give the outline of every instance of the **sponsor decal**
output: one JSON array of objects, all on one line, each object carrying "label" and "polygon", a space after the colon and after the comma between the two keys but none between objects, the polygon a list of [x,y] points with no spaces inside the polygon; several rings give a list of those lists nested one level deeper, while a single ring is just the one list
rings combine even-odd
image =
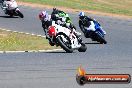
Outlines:
[{"label": "sponsor decal", "polygon": [[132,82],[131,81],[131,76],[128,74],[87,74],[83,68],[81,67],[79,67],[78,70],[78,72],[76,76],[76,80],[79,85],[90,84],[95,83],[99,84],[97,83],[103,83],[107,84],[105,83],[114,84],[112,83],[117,84],[121,84],[119,83],[123,84],[126,83],[124,84]]}]

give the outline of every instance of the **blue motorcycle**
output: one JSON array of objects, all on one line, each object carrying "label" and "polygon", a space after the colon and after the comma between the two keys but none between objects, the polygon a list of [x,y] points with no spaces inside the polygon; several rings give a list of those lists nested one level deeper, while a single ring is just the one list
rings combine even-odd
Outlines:
[{"label": "blue motorcycle", "polygon": [[80,25],[81,31],[85,34],[83,35],[87,38],[91,38],[93,40],[91,41],[96,41],[101,43],[102,44],[106,44],[107,42],[104,37],[105,35],[105,33],[104,33],[102,28],[100,24],[98,23],[100,22],[94,21],[93,20],[95,27],[95,31],[91,30],[87,30],[83,25]]}]

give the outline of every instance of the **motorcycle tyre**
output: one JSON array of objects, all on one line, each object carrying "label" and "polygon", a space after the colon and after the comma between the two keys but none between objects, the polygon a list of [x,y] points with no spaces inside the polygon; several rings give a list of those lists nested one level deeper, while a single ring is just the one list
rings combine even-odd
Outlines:
[{"label": "motorcycle tyre", "polygon": [[99,44],[107,44],[107,42],[104,37],[100,36],[97,32],[97,36],[99,37],[99,41],[97,41],[101,43]]},{"label": "motorcycle tyre", "polygon": [[61,36],[58,36],[57,39],[58,42],[61,47],[68,53],[72,53],[73,51],[73,49],[66,46],[61,39]]},{"label": "motorcycle tyre", "polygon": [[77,50],[80,52],[85,52],[87,50],[87,46],[83,43],[81,43],[81,47]]},{"label": "motorcycle tyre", "polygon": [[24,18],[24,15],[19,11],[17,11],[18,16],[22,18]]}]

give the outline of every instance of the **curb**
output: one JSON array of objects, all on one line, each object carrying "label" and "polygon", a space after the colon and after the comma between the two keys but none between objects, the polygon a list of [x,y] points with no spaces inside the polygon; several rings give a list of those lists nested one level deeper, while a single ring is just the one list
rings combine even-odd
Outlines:
[{"label": "curb", "polygon": [[33,52],[49,52],[58,51],[62,51],[64,49],[53,49],[51,50],[31,50],[27,51],[29,50],[25,51],[0,51],[0,53],[21,53],[30,52],[28,53]]}]

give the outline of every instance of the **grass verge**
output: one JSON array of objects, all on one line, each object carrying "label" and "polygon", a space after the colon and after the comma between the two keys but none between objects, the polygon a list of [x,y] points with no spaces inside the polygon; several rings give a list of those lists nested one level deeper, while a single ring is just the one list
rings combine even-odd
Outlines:
[{"label": "grass verge", "polygon": [[66,7],[74,9],[87,10],[98,11],[108,13],[120,14],[130,16],[132,16],[132,0],[19,0],[17,1],[28,2],[37,3],[45,5],[49,5],[57,7],[59,6],[62,7]]},{"label": "grass verge", "polygon": [[0,29],[0,51],[20,51],[27,50],[25,51],[30,50],[45,50],[52,49],[56,49],[56,47],[52,47],[48,44],[48,40],[45,39],[45,38],[33,35],[26,35],[28,34],[14,32],[4,31]]}]

